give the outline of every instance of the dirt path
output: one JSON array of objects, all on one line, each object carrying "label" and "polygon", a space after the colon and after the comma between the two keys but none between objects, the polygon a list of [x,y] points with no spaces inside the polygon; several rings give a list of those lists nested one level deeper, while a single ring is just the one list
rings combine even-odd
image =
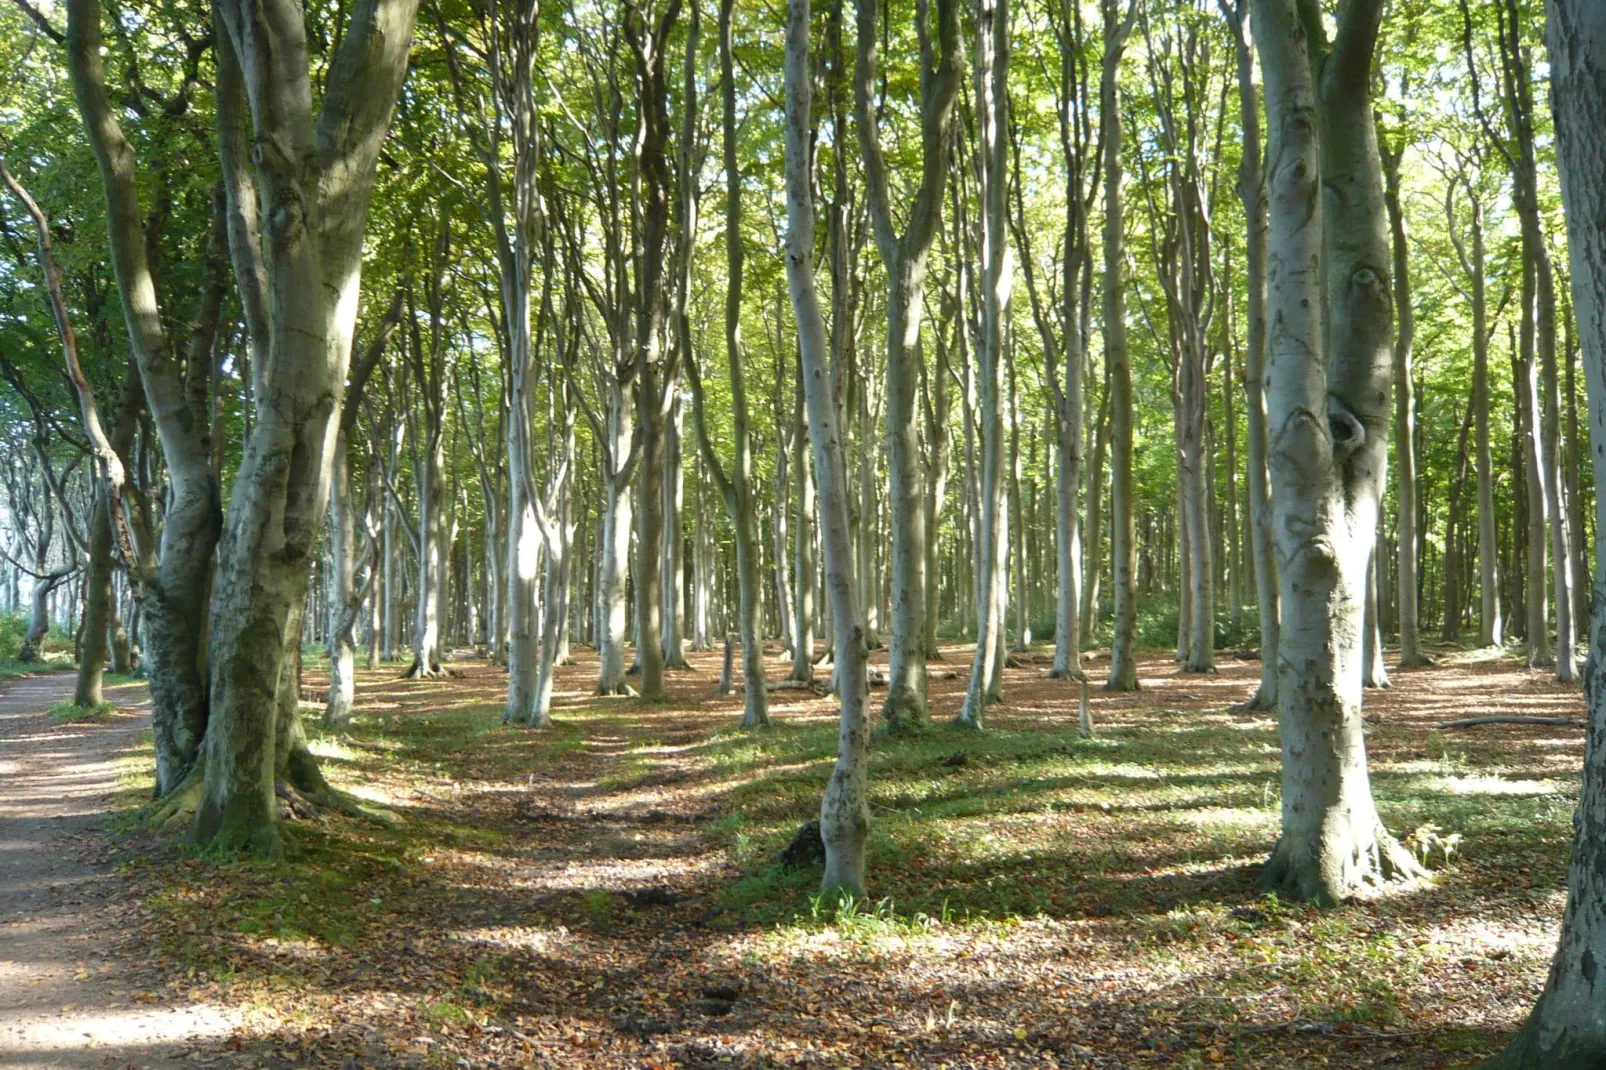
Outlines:
[{"label": "dirt path", "polygon": [[142,1001],[137,985],[114,965],[110,942],[124,924],[127,892],[111,869],[104,830],[118,782],[118,762],[136,751],[149,722],[142,684],[108,688],[108,697],[126,708],[101,722],[53,725],[45,711],[72,696],[73,676],[62,674],[19,679],[0,686],[0,1067],[161,1067],[178,1065],[187,1054],[186,1039],[227,1035],[235,1021],[219,1008],[202,1005],[161,1005]]}]

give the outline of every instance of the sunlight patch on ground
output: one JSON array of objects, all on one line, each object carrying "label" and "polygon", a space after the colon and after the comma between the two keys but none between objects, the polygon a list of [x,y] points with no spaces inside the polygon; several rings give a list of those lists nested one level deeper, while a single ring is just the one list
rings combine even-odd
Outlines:
[{"label": "sunlight patch on ground", "polygon": [[1429,782],[1438,789],[1457,795],[1508,795],[1517,796],[1562,794],[1562,787],[1552,780],[1508,779],[1497,775],[1474,775],[1443,777]]}]

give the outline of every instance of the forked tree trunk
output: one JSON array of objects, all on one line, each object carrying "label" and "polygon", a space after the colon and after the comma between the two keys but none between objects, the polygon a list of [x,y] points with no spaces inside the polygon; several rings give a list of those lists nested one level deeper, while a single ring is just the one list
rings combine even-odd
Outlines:
[{"label": "forked tree trunk", "polygon": [[1366,579],[1379,517],[1391,372],[1391,299],[1387,282],[1388,244],[1381,175],[1369,91],[1382,0],[1355,0],[1344,9],[1334,45],[1306,36],[1321,29],[1300,19],[1298,0],[1255,0],[1253,29],[1263,66],[1270,145],[1270,214],[1268,392],[1275,534],[1282,586],[1278,703],[1283,756],[1281,837],[1261,876],[1262,886],[1290,899],[1334,904],[1377,882],[1418,873],[1414,860],[1383,828],[1370,791],[1361,714],[1361,661]]},{"label": "forked tree trunk", "polygon": [[821,889],[863,896],[870,815],[866,791],[869,733],[864,702],[868,686],[863,627],[857,603],[847,497],[849,480],[828,371],[826,337],[813,277],[814,219],[810,167],[810,129],[809,0],[788,0],[785,42],[784,82],[786,102],[785,146],[787,203],[786,269],[797,325],[810,432],[822,505],[822,525],[828,587],[833,608],[835,658],[840,700],[838,756],[822,801],[820,826],[826,857]]},{"label": "forked tree trunk", "polygon": [[[886,165],[872,99],[877,73],[879,2],[858,0],[854,103],[870,219],[887,280],[886,387],[887,459],[891,524],[891,611],[888,647],[888,689],[882,717],[894,727],[923,723],[927,715],[927,677],[925,641],[926,554],[925,491],[918,437],[921,317],[929,253],[940,226],[943,196],[948,174],[949,129],[962,75],[957,0],[935,0],[935,26],[918,26],[920,54],[920,174],[902,234],[895,227]],[[916,20],[931,18],[925,3],[916,7]]]},{"label": "forked tree trunk", "polygon": [[255,422],[236,476],[227,530],[220,544],[210,657],[212,712],[203,750],[204,778],[191,836],[199,844],[272,853],[278,850],[276,783],[281,773],[303,791],[325,789],[309,753],[282,738],[284,693],[294,699],[296,659],[286,653],[298,641],[308,578],[329,489],[330,460],[358,305],[362,244],[374,167],[406,65],[417,0],[365,0],[355,6],[324,85],[321,116],[314,118],[304,23],[298,7],[274,3],[267,14],[226,2],[218,10],[220,65],[238,63],[258,135],[292,148],[283,157],[258,154],[252,177],[266,203],[300,206],[267,215],[256,241],[234,249],[235,256],[259,264],[271,331]]},{"label": "forked tree trunk", "polygon": [[[1601,1066],[1606,1047],[1606,1015],[1601,1014],[1600,964],[1606,961],[1606,674],[1600,671],[1606,652],[1606,580],[1596,571],[1589,668],[1585,672],[1589,720],[1582,789],[1575,819],[1575,843],[1566,882],[1568,892],[1560,939],[1543,992],[1525,1025],[1503,1053],[1484,1065],[1490,1070],[1592,1070]],[[1557,152],[1567,224],[1573,298],[1584,356],[1594,450],[1606,449],[1606,230],[1606,144],[1599,135],[1606,118],[1606,8],[1589,0],[1548,0],[1546,7]],[[1606,521],[1606,467],[1595,470],[1597,526]]]}]

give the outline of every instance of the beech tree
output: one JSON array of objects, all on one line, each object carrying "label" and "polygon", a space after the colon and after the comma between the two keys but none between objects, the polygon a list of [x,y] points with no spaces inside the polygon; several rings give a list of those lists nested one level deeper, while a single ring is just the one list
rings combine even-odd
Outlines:
[{"label": "beech tree", "polygon": [[1392,370],[1388,232],[1378,145],[1367,97],[1383,4],[1356,0],[1346,7],[1330,42],[1319,24],[1302,18],[1296,0],[1254,0],[1254,34],[1263,68],[1269,133],[1268,392],[1273,521],[1281,582],[1278,709],[1283,751],[1282,834],[1262,877],[1262,886],[1291,898],[1333,903],[1377,882],[1416,875],[1421,868],[1384,828],[1372,802],[1361,719],[1361,651],[1365,595],[1380,507]]}]

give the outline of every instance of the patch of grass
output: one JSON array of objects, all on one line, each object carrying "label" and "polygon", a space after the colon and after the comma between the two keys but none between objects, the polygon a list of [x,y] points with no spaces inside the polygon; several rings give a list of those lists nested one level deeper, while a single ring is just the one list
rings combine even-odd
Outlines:
[{"label": "patch of grass", "polygon": [[87,723],[104,723],[117,709],[116,704],[108,701],[103,701],[92,707],[80,706],[70,700],[56,704],[48,709],[47,715],[53,724],[60,725]]}]

